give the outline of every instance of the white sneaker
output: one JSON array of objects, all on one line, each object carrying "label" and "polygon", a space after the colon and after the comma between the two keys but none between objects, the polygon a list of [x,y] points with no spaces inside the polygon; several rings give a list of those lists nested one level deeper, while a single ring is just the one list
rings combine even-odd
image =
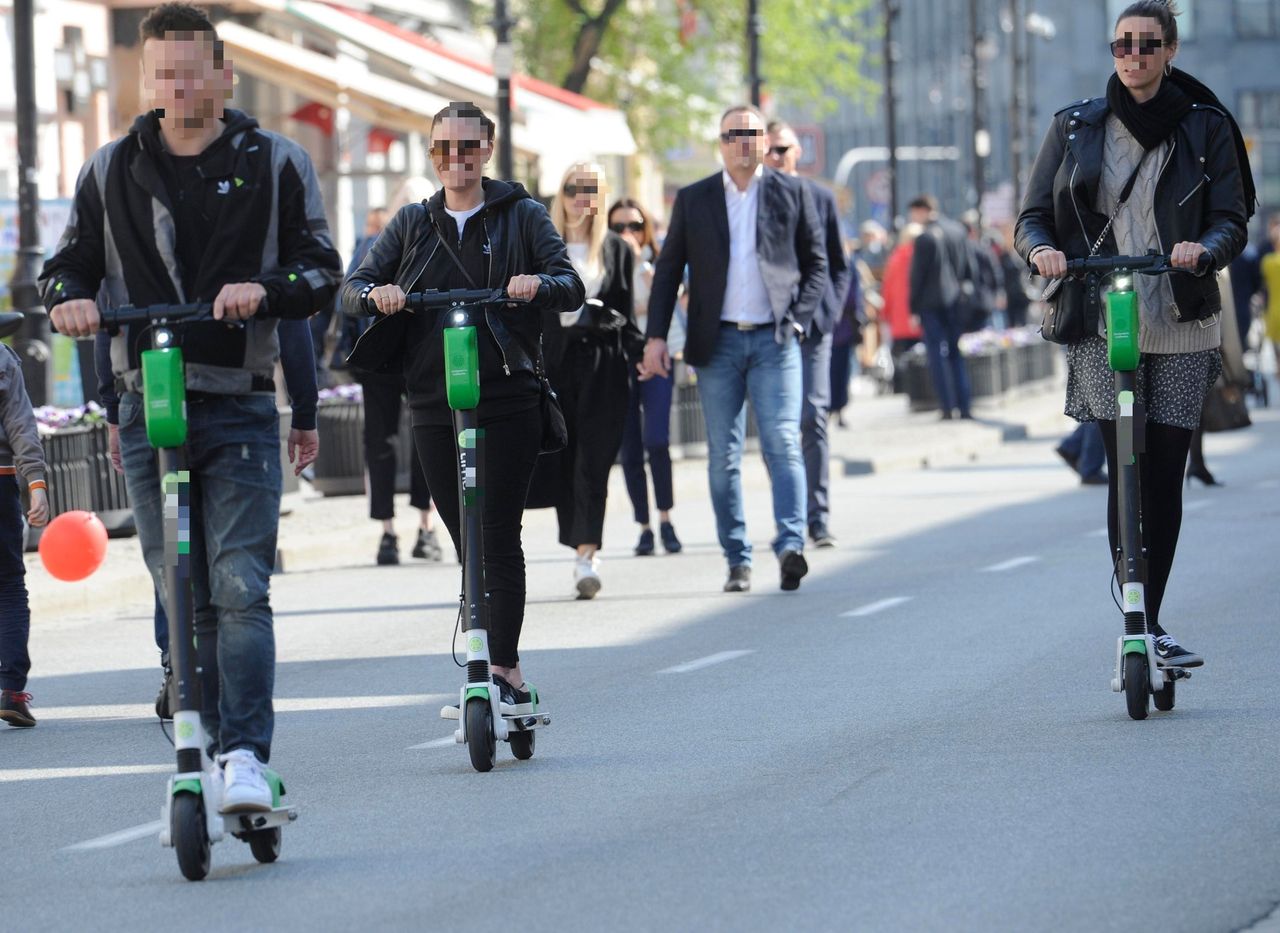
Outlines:
[{"label": "white sneaker", "polygon": [[270,812],[273,807],[273,796],[265,778],[264,767],[253,751],[241,748],[220,756],[218,760],[223,766],[225,789],[220,813]]},{"label": "white sneaker", "polygon": [[578,600],[588,600],[594,598],[601,589],[602,583],[597,569],[599,564],[598,558],[575,558],[574,580]]}]

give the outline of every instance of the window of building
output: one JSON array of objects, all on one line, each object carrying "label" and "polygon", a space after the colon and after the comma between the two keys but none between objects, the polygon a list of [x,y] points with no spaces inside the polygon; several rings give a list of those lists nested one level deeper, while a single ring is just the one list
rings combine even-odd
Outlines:
[{"label": "window of building", "polygon": [[1280,34],[1280,0],[1234,0],[1234,13],[1236,33],[1239,38],[1271,38]]},{"label": "window of building", "polygon": [[1239,108],[1238,119],[1241,127],[1247,131],[1259,132],[1260,131],[1275,132],[1280,129],[1280,90],[1271,90],[1267,91],[1241,91],[1239,97]]}]

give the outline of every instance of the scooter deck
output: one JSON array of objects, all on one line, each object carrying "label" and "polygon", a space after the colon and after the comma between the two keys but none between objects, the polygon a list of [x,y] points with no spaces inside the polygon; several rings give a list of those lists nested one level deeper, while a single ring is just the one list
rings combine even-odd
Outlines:
[{"label": "scooter deck", "polygon": [[299,814],[297,808],[291,807],[278,807],[268,812],[229,813],[221,814],[226,833],[236,836],[285,826],[297,820]]},{"label": "scooter deck", "polygon": [[[525,720],[534,719],[534,725],[525,724],[522,728],[531,729],[551,725],[551,717],[547,712],[542,710],[534,711],[526,709],[527,705],[513,706],[506,704],[501,704],[502,718],[508,722],[520,724]],[[440,712],[440,719],[452,721],[459,721],[461,717],[459,706],[444,706]]]}]

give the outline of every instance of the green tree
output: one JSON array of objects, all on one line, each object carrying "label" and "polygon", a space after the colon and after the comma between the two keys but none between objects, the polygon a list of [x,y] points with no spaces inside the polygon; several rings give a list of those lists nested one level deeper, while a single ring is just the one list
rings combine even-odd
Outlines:
[{"label": "green tree", "polygon": [[[624,109],[640,145],[657,155],[707,137],[724,104],[746,99],[745,50],[746,0],[690,0],[698,21],[697,30],[682,43],[677,0],[514,0],[518,70]],[[867,100],[878,86],[864,74],[865,43],[880,31],[874,0],[759,0],[765,30],[761,38],[761,68],[772,104],[800,108],[817,118],[831,111],[841,99]]]}]

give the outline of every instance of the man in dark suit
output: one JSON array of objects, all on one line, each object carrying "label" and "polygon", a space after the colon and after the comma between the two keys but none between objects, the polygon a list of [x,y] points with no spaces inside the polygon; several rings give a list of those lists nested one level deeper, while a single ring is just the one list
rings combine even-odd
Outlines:
[{"label": "man in dark suit", "polygon": [[727,111],[720,122],[720,149],[725,169],[678,192],[672,212],[668,234],[656,265],[649,304],[645,372],[666,374],[671,366],[665,340],[686,265],[689,272],[686,362],[697,368],[699,392],[708,434],[710,486],[719,539],[729,565],[728,593],[750,589],[752,547],[747,536],[740,478],[747,396],[751,400],[760,430],[761,449],[770,475],[777,533],[772,546],[780,562],[782,590],[796,590],[808,568],[803,554],[806,517],[806,483],[799,439],[802,386],[800,343],[822,299],[827,280],[826,250],[814,203],[803,182],[763,167],[767,141],[765,120],[756,109],[740,105]]},{"label": "man in dark suit", "polygon": [[963,225],[940,214],[936,199],[929,195],[920,195],[909,204],[909,221],[923,225],[924,231],[915,242],[910,273],[909,302],[912,315],[919,319],[923,330],[929,368],[944,420],[950,420],[957,408],[962,419],[972,419],[970,386],[958,343],[962,330],[961,312],[963,300],[974,290],[973,252]]},{"label": "man in dark suit", "polygon": [[[830,190],[808,179],[802,179],[813,198],[823,234],[828,266],[828,284],[801,345],[803,389],[803,403],[800,428],[802,453],[807,479],[807,517],[809,536],[817,548],[833,548],[837,544],[829,529],[829,451],[828,420],[831,401],[831,364],[833,333],[842,316],[851,268],[844,251],[836,200]],[[768,126],[769,142],[766,165],[792,177],[798,177],[797,167],[803,151],[795,131],[787,124],[775,121]]]}]

